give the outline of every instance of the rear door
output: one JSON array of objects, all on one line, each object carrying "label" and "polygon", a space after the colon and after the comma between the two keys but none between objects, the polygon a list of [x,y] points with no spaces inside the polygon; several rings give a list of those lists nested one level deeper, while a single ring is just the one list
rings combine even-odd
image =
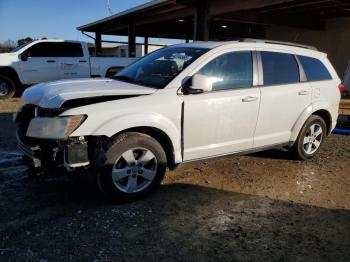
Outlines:
[{"label": "rear door", "polygon": [[295,123],[304,110],[311,104],[312,90],[310,84],[306,82],[302,82],[303,78],[303,72],[295,55],[284,51],[261,50],[258,52],[261,81],[261,100],[257,125],[254,141],[254,147],[257,148],[289,142],[292,129]]},{"label": "rear door", "polygon": [[83,48],[81,43],[77,42],[56,42],[56,48],[58,52],[59,56],[58,60],[59,64],[58,68],[59,72],[59,77],[62,79],[79,78],[83,78],[90,77],[90,69],[88,53],[84,53]]},{"label": "rear door", "polygon": [[57,50],[55,50],[54,42],[39,42],[30,47],[21,54],[21,60],[19,63],[19,67],[22,78],[22,82],[25,84],[33,84],[42,82],[55,80],[59,79]]}]

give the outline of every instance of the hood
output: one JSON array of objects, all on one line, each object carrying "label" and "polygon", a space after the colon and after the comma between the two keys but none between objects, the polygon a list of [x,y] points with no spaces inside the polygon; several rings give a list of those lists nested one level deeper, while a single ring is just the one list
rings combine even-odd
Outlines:
[{"label": "hood", "polygon": [[18,54],[14,53],[0,53],[0,66],[6,66],[10,65],[18,59]]},{"label": "hood", "polygon": [[137,96],[151,94],[158,90],[146,87],[109,79],[93,79],[82,79],[59,81],[43,83],[33,86],[23,92],[22,99],[28,104],[33,104],[45,108],[60,108],[65,102],[69,101],[82,99],[105,98],[111,97],[111,99],[117,99],[118,96],[123,97]]}]

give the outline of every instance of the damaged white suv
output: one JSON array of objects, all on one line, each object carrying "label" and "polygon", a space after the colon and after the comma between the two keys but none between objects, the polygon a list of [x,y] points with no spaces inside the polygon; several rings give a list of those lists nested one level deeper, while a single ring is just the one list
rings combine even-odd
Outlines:
[{"label": "damaged white suv", "polygon": [[341,81],[325,54],[311,48],[292,44],[250,40],[229,42],[204,42],[176,45],[153,52],[123,70],[112,79],[84,79],[60,81],[36,85],[25,91],[22,97],[26,103],[17,114],[16,120],[18,127],[17,134],[19,147],[32,165],[43,170],[63,166],[70,171],[86,170],[88,175],[93,176],[101,191],[115,199],[133,199],[147,194],[160,184],[167,167],[173,170],[178,164],[232,154],[265,150],[272,147],[287,146],[301,159],[308,159],[315,155],[336,124],[340,94],[338,87]]}]

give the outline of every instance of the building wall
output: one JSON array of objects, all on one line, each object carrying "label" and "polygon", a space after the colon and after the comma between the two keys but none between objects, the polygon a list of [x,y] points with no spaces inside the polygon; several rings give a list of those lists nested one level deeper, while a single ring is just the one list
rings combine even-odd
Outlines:
[{"label": "building wall", "polygon": [[321,51],[326,52],[338,73],[340,77],[342,77],[350,60],[350,18],[337,18],[328,20],[326,24],[326,30],[322,31],[309,30],[297,28],[273,26],[268,26],[266,29],[266,39],[293,42],[315,46]]}]

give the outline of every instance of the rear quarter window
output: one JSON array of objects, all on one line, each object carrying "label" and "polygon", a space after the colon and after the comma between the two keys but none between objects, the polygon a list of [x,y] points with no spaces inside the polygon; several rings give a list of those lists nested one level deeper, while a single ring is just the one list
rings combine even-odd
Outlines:
[{"label": "rear quarter window", "polygon": [[323,63],[319,60],[315,58],[303,56],[297,56],[303,68],[306,75],[307,80],[310,81],[316,81],[331,80],[332,78],[329,72]]}]

